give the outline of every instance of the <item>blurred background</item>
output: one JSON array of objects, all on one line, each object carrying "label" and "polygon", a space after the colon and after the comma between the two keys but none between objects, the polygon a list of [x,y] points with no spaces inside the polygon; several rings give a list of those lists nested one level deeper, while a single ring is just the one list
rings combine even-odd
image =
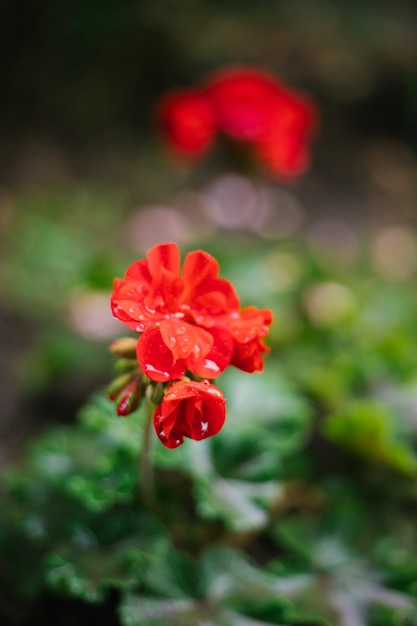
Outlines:
[{"label": "blurred background", "polygon": [[[0,5],[0,287],[0,465],[6,466],[18,456],[23,442],[51,422],[70,422],[88,394],[108,383],[114,369],[106,345],[125,330],[109,313],[108,302],[114,276],[122,276],[127,265],[158,241],[177,240],[183,252],[201,246],[219,256],[223,275],[235,281],[246,303],[271,306],[272,291],[291,290],[303,274],[291,247],[297,241],[325,268],[339,267],[360,275],[363,259],[384,280],[403,283],[415,277],[417,265],[416,217],[417,213],[417,14],[415,0],[257,0],[226,0],[220,3],[207,0],[43,0],[3,0]],[[230,64],[247,64],[274,71],[290,86],[312,95],[320,111],[320,130],[312,150],[312,166],[306,175],[286,185],[267,178],[242,176],[218,151],[199,165],[184,164],[165,152],[155,127],[155,104],[169,88],[195,86],[208,73]],[[311,293],[306,312],[326,324],[327,302],[341,302],[342,312],[349,308],[349,293],[329,290]],[[288,337],[295,330],[287,313]],[[279,343],[281,326],[274,339]]]}]

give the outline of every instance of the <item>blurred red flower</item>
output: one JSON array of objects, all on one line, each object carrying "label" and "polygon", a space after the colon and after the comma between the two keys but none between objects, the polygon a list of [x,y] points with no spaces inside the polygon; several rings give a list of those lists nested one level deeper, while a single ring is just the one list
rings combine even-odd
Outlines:
[{"label": "blurred red flower", "polygon": [[244,141],[257,141],[265,135],[274,104],[274,99],[276,95],[277,81],[274,75],[256,69],[236,67],[223,69],[212,75],[205,84],[205,88],[214,110],[218,128],[226,134],[237,140]]},{"label": "blurred red flower", "polygon": [[209,254],[200,250],[190,252],[186,257],[180,274],[180,252],[175,243],[155,245],[149,252],[146,259],[138,261],[129,266],[124,279],[115,279],[111,303],[113,314],[130,328],[140,333],[136,352],[139,366],[152,381],[163,382],[178,379],[188,370],[199,377],[212,379],[219,375],[231,363],[247,372],[263,370],[262,353],[268,351],[262,340],[266,335],[273,316],[269,310],[259,310],[254,307],[240,310],[240,302],[232,284],[219,276],[219,263]]},{"label": "blurred red flower", "polygon": [[157,120],[163,135],[167,140],[170,146],[177,152],[187,157],[195,158],[205,153],[211,145],[215,137],[217,131],[214,113],[210,102],[204,92],[189,90],[176,90],[166,95],[159,104],[157,112]]},{"label": "blurred red flower", "polygon": [[209,150],[218,131],[236,141],[251,147],[256,157],[273,173],[285,179],[301,175],[309,166],[309,146],[318,126],[318,113],[316,107],[308,97],[293,90],[283,83],[272,73],[249,67],[229,67],[210,75],[200,90],[174,91],[163,99],[159,108],[160,127],[169,144],[179,153],[192,158],[201,157]]},{"label": "blurred red flower", "polygon": [[157,407],[154,414],[154,424],[156,432],[161,442],[168,448],[175,448],[183,443],[184,437],[188,437],[195,440],[200,440],[217,434],[224,424],[226,412],[225,405],[226,401],[220,389],[207,381],[197,382],[190,382],[181,380],[174,383],[169,387],[161,402]]},{"label": "blurred red flower", "polygon": [[288,90],[281,90],[276,92],[275,107],[270,116],[263,136],[256,142],[255,149],[261,160],[266,164],[269,169],[277,174],[287,178],[298,176],[304,173],[310,165],[310,142],[318,126],[318,113],[315,107],[309,99]]}]

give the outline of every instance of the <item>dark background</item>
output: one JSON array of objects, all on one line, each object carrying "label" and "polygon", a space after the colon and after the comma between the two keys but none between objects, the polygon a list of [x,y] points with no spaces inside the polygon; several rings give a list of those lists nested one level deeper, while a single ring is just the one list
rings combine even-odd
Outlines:
[{"label": "dark background", "polygon": [[72,170],[83,173],[84,168],[77,160],[82,154],[92,158],[103,150],[122,153],[149,139],[152,109],[156,99],[169,87],[195,84],[206,72],[225,64],[246,63],[268,67],[276,71],[293,85],[310,91],[318,98],[324,117],[322,141],[333,153],[337,143],[342,154],[353,140],[381,135],[399,139],[415,150],[417,126],[417,12],[414,0],[356,1],[295,0],[290,2],[263,0],[255,3],[242,0],[219,2],[203,0],[150,0],[118,2],[114,0],[42,1],[2,1],[0,8],[0,48],[1,96],[0,104],[1,176],[6,179],[17,175],[20,160],[35,145],[52,146],[72,159]]}]

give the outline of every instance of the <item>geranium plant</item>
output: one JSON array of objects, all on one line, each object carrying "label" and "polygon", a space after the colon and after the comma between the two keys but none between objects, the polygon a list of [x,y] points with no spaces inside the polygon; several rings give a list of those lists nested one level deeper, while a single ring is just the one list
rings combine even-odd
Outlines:
[{"label": "geranium plant", "polygon": [[179,249],[175,243],[155,245],[148,253],[146,259],[137,261],[129,266],[123,279],[115,279],[111,303],[112,313],[122,322],[138,334],[138,338],[123,338],[114,342],[110,349],[122,359],[119,367],[129,370],[114,381],[109,388],[109,398],[115,401],[118,414],[125,416],[134,411],[143,399],[149,406],[143,449],[142,478],[144,490],[149,494],[151,490],[148,463],[150,428],[152,416],[156,433],[166,448],[175,448],[182,444],[185,436],[198,441],[217,434],[224,424],[226,412],[223,392],[211,381],[232,365],[246,372],[263,371],[263,354],[269,351],[264,341],[272,321],[272,311],[251,306],[242,309],[236,292],[230,281],[219,277],[219,263],[209,254],[201,250],[190,252],[186,257],[181,271]]},{"label": "geranium plant", "polygon": [[210,151],[218,135],[222,135],[244,150],[249,150],[259,164],[263,165],[266,171],[282,179],[290,179],[300,176],[308,169],[310,161],[309,146],[317,130],[318,113],[315,105],[310,97],[293,89],[273,73],[257,68],[241,66],[224,68],[207,77],[199,88],[175,89],[162,98],[157,110],[158,123],[166,144],[178,155],[189,160],[200,160]]},{"label": "geranium plant", "polygon": [[[189,367],[168,381],[152,380],[139,365],[136,347],[173,315],[185,301],[187,259],[173,271],[160,270],[174,279],[168,291],[150,280],[136,283],[136,312],[163,293],[146,328],[113,343],[120,375],[108,399],[104,390],[94,394],[80,410],[76,424],[55,425],[33,441],[21,464],[3,477],[3,498],[0,510],[0,571],[4,582],[0,624],[30,626],[35,623],[88,624],[96,621],[114,626],[220,626],[415,626],[417,611],[417,531],[415,526],[417,470],[415,406],[417,383],[415,370],[416,300],[410,282],[389,283],[364,263],[349,269],[317,254],[301,241],[244,243],[227,239],[211,243],[221,248],[222,275],[233,277],[243,301],[250,301],[254,294],[273,309],[275,321],[266,340],[271,347],[262,376],[254,377],[234,365],[235,351],[218,379],[197,376]],[[202,303],[197,297],[188,303],[202,315],[178,317],[191,332],[214,334],[214,325],[202,313]],[[246,343],[233,339],[234,346],[254,346],[262,368],[264,337],[257,332]],[[154,426],[175,443],[183,436],[184,444],[177,449],[166,448],[154,433]],[[290,258],[299,269],[290,282],[279,282]],[[150,257],[162,254],[159,246],[138,263],[145,275]],[[256,285],[249,281],[250,271],[268,278]],[[222,427],[225,411],[223,395],[228,398],[226,424]],[[155,475],[155,497],[151,496],[153,471]],[[150,456],[143,452],[154,441]],[[138,489],[138,461],[142,488]]]}]

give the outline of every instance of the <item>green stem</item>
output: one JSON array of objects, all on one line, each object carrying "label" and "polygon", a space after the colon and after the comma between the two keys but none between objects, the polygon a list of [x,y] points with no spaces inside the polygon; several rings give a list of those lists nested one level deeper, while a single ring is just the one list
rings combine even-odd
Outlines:
[{"label": "green stem", "polygon": [[154,486],[154,479],[153,468],[150,457],[152,442],[152,435],[153,415],[155,406],[148,397],[146,404],[146,411],[144,433],[143,437],[142,452],[140,459],[140,484],[139,486],[144,497],[148,503],[152,503],[155,497]]}]

